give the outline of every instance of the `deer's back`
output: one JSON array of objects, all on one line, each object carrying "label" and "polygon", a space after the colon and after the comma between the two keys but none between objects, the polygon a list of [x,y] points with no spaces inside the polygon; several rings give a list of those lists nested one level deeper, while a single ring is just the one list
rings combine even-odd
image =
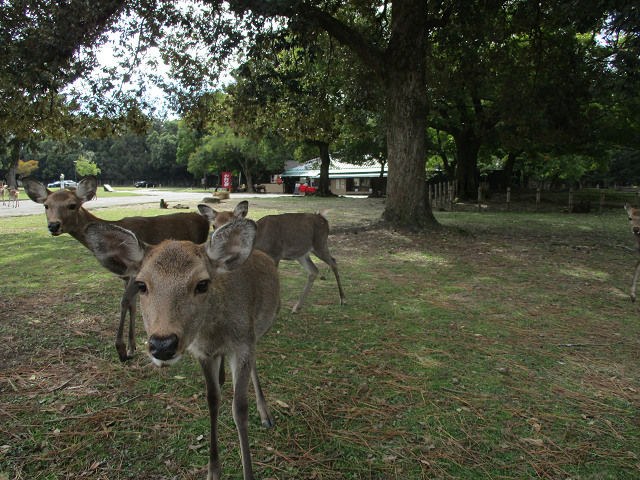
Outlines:
[{"label": "deer's back", "polygon": [[209,223],[204,217],[196,213],[173,213],[175,214],[162,215],[151,217],[129,217],[119,220],[114,223],[135,233],[138,238],[147,244],[156,245],[167,239],[176,240],[185,240],[200,244],[207,240],[209,229]]},{"label": "deer's back", "polygon": [[286,213],[286,214],[266,216],[257,221],[257,228],[255,248],[266,253],[277,262],[283,259],[288,260],[298,259],[310,251],[317,248],[326,241],[329,230],[329,223],[322,215],[307,213]]}]

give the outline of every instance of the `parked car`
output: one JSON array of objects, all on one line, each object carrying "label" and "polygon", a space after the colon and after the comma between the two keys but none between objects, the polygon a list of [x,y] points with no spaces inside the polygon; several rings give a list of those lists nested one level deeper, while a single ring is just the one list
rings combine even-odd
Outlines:
[{"label": "parked car", "polygon": [[155,187],[155,183],[143,180],[141,181],[136,181],[134,185],[135,185],[136,188],[138,188],[145,187],[143,188],[151,187]]},{"label": "parked car", "polygon": [[[76,188],[78,183],[72,180],[64,180],[64,188]],[[48,184],[47,185],[48,188],[60,188],[60,181],[56,181]]]}]

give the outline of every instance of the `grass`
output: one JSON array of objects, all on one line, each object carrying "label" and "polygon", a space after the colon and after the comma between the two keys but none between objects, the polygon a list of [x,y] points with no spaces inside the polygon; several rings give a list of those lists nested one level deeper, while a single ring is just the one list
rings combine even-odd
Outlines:
[{"label": "grass", "polygon": [[[378,199],[250,199],[250,218],[286,211],[313,211],[326,208],[334,233],[329,246],[338,263],[348,304],[340,308],[334,277],[324,264],[301,313],[289,314],[304,286],[305,271],[295,262],[280,263],[283,308],[276,324],[258,345],[258,369],[277,426],[265,431],[251,401],[250,438],[257,479],[508,479],[533,478],[614,479],[640,477],[640,443],[639,306],[629,301],[628,292],[637,256],[622,208],[602,214],[436,212],[442,230],[423,234],[360,228],[378,219],[384,204]],[[0,288],[0,416],[0,479],[205,479],[209,428],[203,380],[196,362],[188,358],[168,369],[153,369],[143,352],[145,337],[139,321],[136,359],[121,365],[113,347],[122,283],[100,267],[90,253],[69,236],[53,238],[46,234],[43,215],[0,219],[0,269],[4,273]],[[225,478],[239,478],[241,470],[236,433],[230,410],[231,388],[224,384],[219,436]],[[153,206],[94,211],[103,218],[162,213]],[[233,199],[221,208],[233,208]]]}]

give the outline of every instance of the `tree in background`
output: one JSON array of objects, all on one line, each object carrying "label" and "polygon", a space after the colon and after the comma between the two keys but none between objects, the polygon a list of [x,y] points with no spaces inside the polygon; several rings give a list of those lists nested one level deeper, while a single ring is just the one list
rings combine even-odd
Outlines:
[{"label": "tree in background", "polygon": [[349,75],[344,71],[352,67],[354,63],[347,50],[331,41],[330,37],[322,34],[311,39],[288,33],[276,32],[271,35],[264,34],[261,41],[255,43],[249,54],[249,59],[234,72],[236,81],[225,89],[230,94],[231,116],[233,128],[257,139],[266,135],[278,135],[295,142],[304,142],[317,148],[317,154],[320,159],[320,177],[317,194],[321,196],[331,195],[329,178],[330,148],[338,139],[350,114],[359,109],[345,87]]},{"label": "tree in background", "polygon": [[25,161],[19,160],[16,170],[16,174],[23,176],[28,176],[34,171],[38,169],[38,161],[34,160],[29,160]]},{"label": "tree in background", "polygon": [[[480,156],[483,148],[493,150],[500,148],[513,158],[523,151],[550,153],[566,154],[572,151],[584,154],[584,145],[590,142],[600,126],[591,116],[590,106],[594,99],[593,85],[600,81],[604,71],[603,66],[594,61],[600,49],[595,36],[607,14],[601,3],[585,5],[579,11],[565,2],[549,2],[542,4],[527,2],[468,2],[465,7],[452,12],[447,23],[435,32],[428,50],[429,126],[451,135],[455,142],[455,174],[459,195],[463,198],[475,198],[477,192]],[[545,160],[550,155],[530,155],[529,159]]]},{"label": "tree in background", "polygon": [[77,160],[75,162],[75,169],[78,175],[82,177],[89,175],[97,176],[102,171],[93,160],[94,156],[94,152],[86,152],[79,155]]},{"label": "tree in background", "polygon": [[0,3],[0,118],[1,143],[10,153],[5,164],[9,185],[15,186],[15,170],[23,148],[33,141],[48,136],[60,138],[67,136],[83,125],[82,119],[76,115],[79,105],[61,92],[95,66],[95,58],[89,47],[96,43],[104,29],[117,18],[124,5],[118,1],[105,1],[95,5],[84,2],[55,2],[13,1]]}]

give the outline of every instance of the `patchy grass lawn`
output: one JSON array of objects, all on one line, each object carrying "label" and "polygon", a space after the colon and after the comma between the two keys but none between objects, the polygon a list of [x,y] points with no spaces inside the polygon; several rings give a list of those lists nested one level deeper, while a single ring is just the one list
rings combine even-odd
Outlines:
[{"label": "patchy grass lawn", "polygon": [[[294,262],[281,262],[283,308],[276,324],[258,346],[258,369],[277,425],[265,431],[251,402],[250,437],[256,477],[266,479],[511,479],[529,478],[616,479],[640,477],[640,439],[639,304],[630,303],[628,293],[637,256],[623,209],[599,215],[512,213],[439,212],[435,215],[445,228],[426,235],[360,228],[377,220],[384,206],[379,199],[250,199],[250,218],[286,211],[313,211],[326,208],[334,233],[329,246],[338,263],[348,304],[340,308],[336,282],[328,266],[317,262],[327,280],[317,279],[299,315],[289,314],[305,283],[304,269]],[[197,363],[188,358],[171,368],[155,369],[146,357],[142,324],[138,322],[138,353],[133,361],[121,365],[113,346],[123,283],[100,267],[90,253],[69,236],[48,237],[43,216],[0,219],[0,312],[0,479],[205,479],[209,428],[203,380]],[[220,424],[220,443],[225,478],[239,478],[241,472],[237,436],[231,415],[231,393],[229,381],[224,385]],[[104,218],[161,213],[159,209],[144,207],[93,211]],[[231,209],[236,202],[232,200],[220,209]]]}]

